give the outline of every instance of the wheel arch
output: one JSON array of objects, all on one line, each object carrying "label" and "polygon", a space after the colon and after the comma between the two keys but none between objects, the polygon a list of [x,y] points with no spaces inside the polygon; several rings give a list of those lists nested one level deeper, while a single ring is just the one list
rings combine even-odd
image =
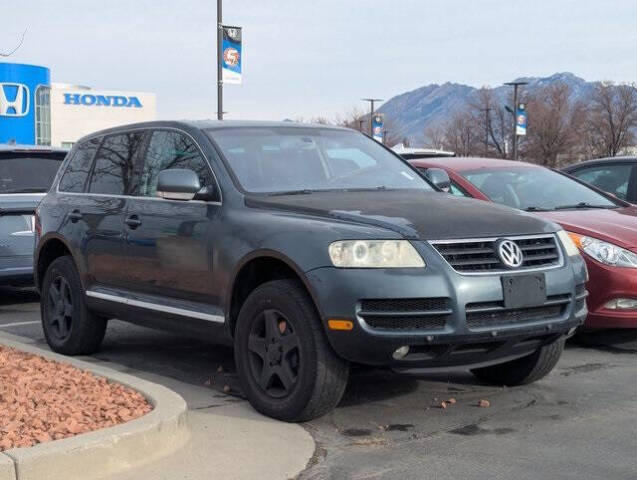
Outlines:
[{"label": "wheel arch", "polygon": [[236,268],[232,277],[232,285],[227,294],[226,303],[226,323],[230,337],[234,338],[236,323],[241,307],[251,292],[260,285],[272,280],[287,278],[299,280],[309,294],[320,317],[322,312],[309,282],[303,270],[287,256],[275,250],[260,250],[252,252],[241,259]]},{"label": "wheel arch", "polygon": [[41,292],[42,282],[48,266],[57,258],[67,255],[73,257],[72,250],[65,239],[57,235],[52,234],[40,240],[36,256],[34,267],[34,275],[35,285],[38,291]]}]

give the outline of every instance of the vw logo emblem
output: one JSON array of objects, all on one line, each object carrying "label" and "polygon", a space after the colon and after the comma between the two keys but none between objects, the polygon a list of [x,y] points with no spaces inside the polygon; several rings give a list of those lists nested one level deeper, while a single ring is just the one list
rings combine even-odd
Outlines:
[{"label": "vw logo emblem", "polygon": [[518,245],[514,242],[510,240],[502,240],[498,242],[497,248],[497,252],[500,259],[503,264],[508,267],[512,268],[516,268],[521,266],[523,262],[523,254],[521,250]]}]

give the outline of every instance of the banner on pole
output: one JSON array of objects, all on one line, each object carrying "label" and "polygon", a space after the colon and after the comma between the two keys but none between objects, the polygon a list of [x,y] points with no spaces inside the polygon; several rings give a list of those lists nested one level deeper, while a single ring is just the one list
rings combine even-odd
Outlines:
[{"label": "banner on pole", "polygon": [[225,84],[242,84],[242,28],[233,26],[222,26],[222,82]]},{"label": "banner on pole", "polygon": [[525,104],[521,103],[517,106],[516,113],[516,135],[522,136],[526,135],[527,125],[527,114],[525,108]]},{"label": "banner on pole", "polygon": [[383,128],[384,130],[383,114],[375,113],[372,117],[372,138],[378,142],[383,143]]}]

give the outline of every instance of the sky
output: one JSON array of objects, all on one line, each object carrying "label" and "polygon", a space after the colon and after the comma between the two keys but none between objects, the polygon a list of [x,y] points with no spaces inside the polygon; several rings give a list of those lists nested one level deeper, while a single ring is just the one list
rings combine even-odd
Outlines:
[{"label": "sky", "polygon": [[[224,105],[228,119],[293,119],[342,114],[354,108],[368,108],[359,98],[376,97],[385,99],[430,83],[458,82],[474,86],[495,85],[523,76],[544,76],[567,70],[588,80],[637,81],[637,3],[633,0],[524,0],[224,0],[224,24],[243,26],[243,85],[227,85],[224,90]],[[22,47],[6,61],[44,65],[51,69],[52,81],[86,85],[99,89],[146,91],[157,93],[158,119],[198,119],[216,116],[216,5],[214,1],[104,0],[0,0],[4,19],[0,31],[0,52],[13,49],[24,29],[28,29]]]}]

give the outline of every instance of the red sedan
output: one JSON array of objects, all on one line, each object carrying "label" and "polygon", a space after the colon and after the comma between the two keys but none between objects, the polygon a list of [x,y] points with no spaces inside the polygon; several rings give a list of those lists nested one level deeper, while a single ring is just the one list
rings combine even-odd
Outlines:
[{"label": "red sedan", "polygon": [[444,169],[450,177],[450,193],[495,202],[534,213],[559,224],[566,230],[579,248],[586,260],[590,276],[588,306],[590,312],[585,326],[589,328],[637,328],[637,208],[613,196],[589,186],[561,173],[533,164],[496,159],[476,158],[430,158],[410,160],[410,163],[429,176],[445,175],[437,169]]}]

